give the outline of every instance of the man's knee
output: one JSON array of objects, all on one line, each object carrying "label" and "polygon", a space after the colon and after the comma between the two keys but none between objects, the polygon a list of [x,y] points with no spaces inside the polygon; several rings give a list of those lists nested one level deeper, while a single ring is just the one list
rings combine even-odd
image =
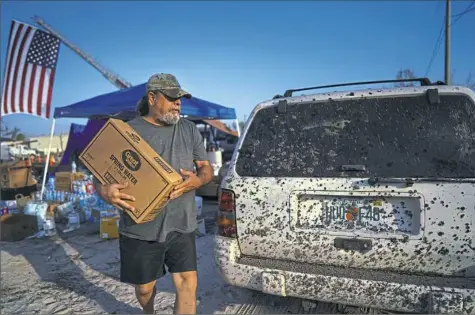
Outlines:
[{"label": "man's knee", "polygon": [[153,292],[155,288],[156,281],[154,281],[149,283],[140,285],[136,285],[135,290],[137,295],[142,296],[147,296],[153,293]]},{"label": "man's knee", "polygon": [[172,274],[173,281],[175,285],[177,291],[184,292],[192,292],[196,291],[197,287],[197,275],[196,271],[191,271],[187,272],[177,273]]}]

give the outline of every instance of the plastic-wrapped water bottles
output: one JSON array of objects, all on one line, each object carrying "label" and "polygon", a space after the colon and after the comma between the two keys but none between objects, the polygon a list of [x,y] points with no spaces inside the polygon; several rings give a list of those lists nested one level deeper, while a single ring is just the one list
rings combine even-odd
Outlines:
[{"label": "plastic-wrapped water bottles", "polygon": [[36,214],[38,225],[38,229],[39,231],[43,230],[45,221],[47,216],[48,204],[45,202],[38,201],[37,203],[36,201]]},{"label": "plastic-wrapped water bottles", "polygon": [[50,176],[48,179],[47,184],[47,188],[52,189],[50,190],[55,190],[55,177],[51,175]]},{"label": "plastic-wrapped water bottles", "polygon": [[[44,230],[44,225],[46,221],[47,217],[47,214],[48,204],[45,202],[33,200],[27,203],[24,209],[24,213],[28,215],[33,215],[37,217],[38,231],[41,232]],[[54,217],[53,220],[54,222]]]},{"label": "plastic-wrapped water bottles", "polygon": [[80,217],[78,213],[74,210],[72,211],[70,211],[68,215],[68,222],[67,229],[70,231],[77,229],[80,227]]},{"label": "plastic-wrapped water bottles", "polygon": [[43,226],[44,232],[46,236],[52,236],[56,235],[56,229],[55,220],[53,216],[47,215],[43,224]]},{"label": "plastic-wrapped water bottles", "polygon": [[62,219],[66,219],[68,216],[69,212],[73,211],[74,210],[72,202],[68,202],[61,204],[56,208],[56,212],[59,218]]},{"label": "plastic-wrapped water bottles", "polygon": [[9,210],[5,202],[4,201],[0,201],[0,215],[4,215],[9,213]]},{"label": "plastic-wrapped water bottles", "polygon": [[87,222],[92,222],[92,211],[89,207],[85,207],[87,208],[84,208],[85,218]]},{"label": "plastic-wrapped water bottles", "polygon": [[92,180],[88,180],[86,183],[86,190],[87,194],[93,194],[95,192],[95,188],[93,184]]},{"label": "plastic-wrapped water bottles", "polygon": [[87,182],[89,181],[83,180],[76,180],[74,181],[73,182],[73,192],[76,193],[82,193],[84,194],[93,192],[93,187],[91,187],[92,185]]}]

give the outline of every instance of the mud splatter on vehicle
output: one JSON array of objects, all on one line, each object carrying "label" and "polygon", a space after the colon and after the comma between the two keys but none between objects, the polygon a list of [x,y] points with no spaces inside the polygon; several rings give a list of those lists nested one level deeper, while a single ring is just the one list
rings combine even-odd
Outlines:
[{"label": "mud splatter on vehicle", "polygon": [[219,232],[216,241],[216,258],[224,278],[231,284],[278,295],[298,297],[322,301],[408,312],[475,313],[475,178],[475,93],[463,87],[428,86],[330,93],[272,99],[256,106],[239,141],[227,174],[222,183],[220,198]]}]

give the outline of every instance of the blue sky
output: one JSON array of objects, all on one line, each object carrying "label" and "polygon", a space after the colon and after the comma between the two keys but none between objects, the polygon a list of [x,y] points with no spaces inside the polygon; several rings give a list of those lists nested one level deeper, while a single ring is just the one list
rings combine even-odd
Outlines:
[{"label": "blue sky", "polygon": [[[148,1],[117,1],[51,2],[1,1],[1,45],[2,83],[8,36],[11,19],[32,23],[31,17],[37,14],[64,36],[104,65],[133,84],[144,83],[152,73],[167,72],[175,74],[183,86],[198,97],[230,107],[236,108],[239,120],[249,113],[256,104],[290,88],[363,80],[392,79],[400,68],[412,68],[420,77],[426,72],[444,17],[445,1],[266,1],[260,2],[240,1],[178,2]],[[70,49],[63,45],[58,62],[53,99],[54,106],[60,107],[117,89]],[[475,76],[475,10],[461,18],[452,28],[452,68],[455,82],[464,82],[470,70]],[[3,118],[9,127],[17,126],[29,135],[48,133],[52,121],[23,115],[14,115]],[[443,80],[444,47],[442,44],[428,75],[431,80]],[[453,1],[452,13],[457,15],[470,5],[470,1]],[[59,130],[68,130],[71,120],[61,119],[56,122]]]}]

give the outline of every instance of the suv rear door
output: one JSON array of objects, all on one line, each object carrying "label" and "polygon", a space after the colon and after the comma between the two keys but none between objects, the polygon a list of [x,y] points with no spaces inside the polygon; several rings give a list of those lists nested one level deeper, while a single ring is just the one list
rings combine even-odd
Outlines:
[{"label": "suv rear door", "polygon": [[363,97],[344,97],[321,100],[317,97],[288,99],[288,105],[266,106],[255,110],[235,158],[234,169],[236,176],[228,182],[236,195],[236,211],[237,233],[241,250],[244,255],[300,262],[428,274],[463,275],[475,274],[475,233],[473,229],[475,210],[475,114],[474,93],[466,89],[454,91],[442,86],[439,93],[433,89],[429,98],[425,87],[395,94],[368,93]]}]

